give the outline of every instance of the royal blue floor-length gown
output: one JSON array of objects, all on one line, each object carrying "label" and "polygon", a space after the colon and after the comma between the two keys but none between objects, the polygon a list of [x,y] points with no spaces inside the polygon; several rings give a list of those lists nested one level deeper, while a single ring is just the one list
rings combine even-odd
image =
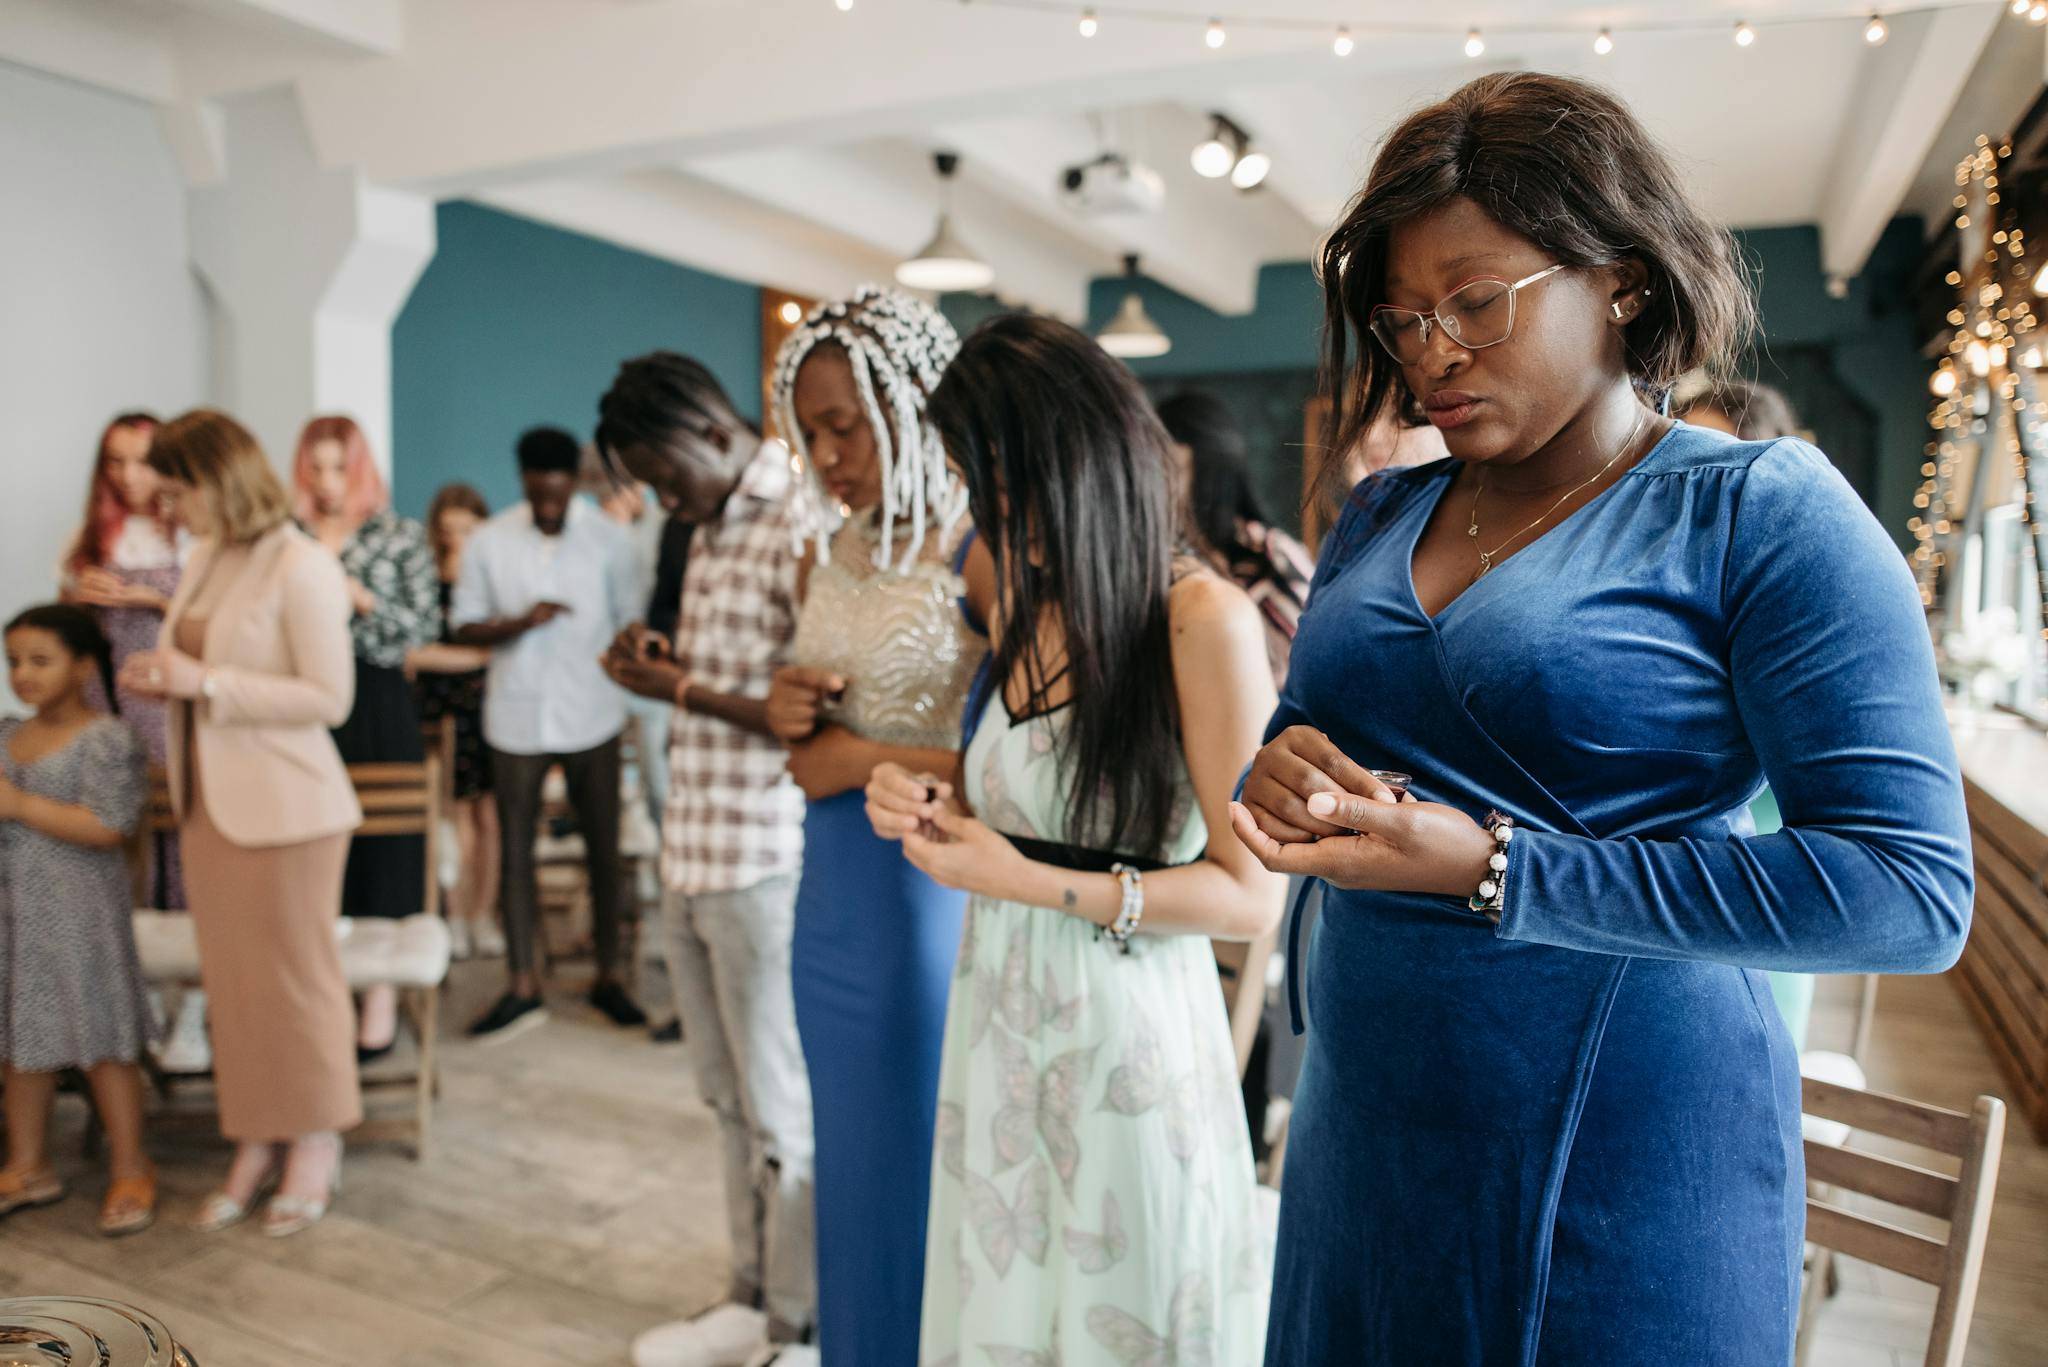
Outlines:
[{"label": "royal blue floor-length gown", "polygon": [[[1328,540],[1274,727],[1315,725],[1360,763],[1411,772],[1419,799],[1516,819],[1500,926],[1447,897],[1330,890],[1305,956],[1308,1057],[1291,1128],[1267,1358],[1268,1367],[1765,1366],[1789,1363],[1800,1276],[1804,1198],[1796,1056],[1760,970],[1932,972],[1954,961],[1968,925],[1972,880],[1964,805],[1919,599],[1901,555],[1820,452],[1797,440],[1747,444],[1681,423],[1617,483],[1429,617],[1413,592],[1412,551],[1458,469],[1451,461],[1373,477],[1358,488]],[[1745,809],[1768,776],[1785,829],[1756,838]]]},{"label": "royal blue floor-length gown", "polygon": [[[945,1020],[966,905],[965,894],[940,887],[908,862],[899,844],[877,838],[867,817],[862,790],[809,804],[792,952],[795,1006],[813,1100],[819,1343],[826,1367],[912,1367],[917,1360],[930,1174]],[[823,719],[884,744],[940,750],[959,748],[963,709],[987,644],[963,611],[960,574],[972,533],[943,546],[937,535],[909,568],[877,569],[873,519],[859,519],[834,537],[831,559],[812,570],[792,654],[798,663],[842,674],[849,685]]]}]

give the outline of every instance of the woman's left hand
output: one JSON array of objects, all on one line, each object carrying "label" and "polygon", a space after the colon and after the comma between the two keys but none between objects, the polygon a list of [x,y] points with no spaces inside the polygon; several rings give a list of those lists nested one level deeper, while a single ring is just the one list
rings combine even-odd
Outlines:
[{"label": "woman's left hand", "polygon": [[907,833],[901,841],[910,862],[942,886],[999,899],[1006,898],[1017,885],[1028,861],[1006,837],[975,818],[941,809],[930,821],[938,833],[936,837],[920,832]]},{"label": "woman's left hand", "polygon": [[205,666],[197,659],[173,648],[160,647],[131,655],[121,669],[118,682],[121,688],[144,697],[190,699],[199,696],[206,674]]},{"label": "woman's left hand", "polygon": [[1409,800],[1394,804],[1348,794],[1318,793],[1305,804],[1311,815],[1357,834],[1328,837],[1309,843],[1283,844],[1264,833],[1243,803],[1231,804],[1231,822],[1238,837],[1269,871],[1316,878],[1342,889],[1396,891],[1470,898],[1486,877],[1496,842],[1481,826],[1455,807]]}]

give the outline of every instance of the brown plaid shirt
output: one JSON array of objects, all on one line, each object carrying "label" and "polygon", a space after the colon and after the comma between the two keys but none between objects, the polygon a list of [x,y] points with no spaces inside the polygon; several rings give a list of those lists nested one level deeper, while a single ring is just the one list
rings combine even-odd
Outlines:
[{"label": "brown plaid shirt", "polygon": [[[676,656],[695,687],[748,698],[766,698],[774,671],[785,663],[796,624],[796,577],[800,558],[790,516],[791,455],[783,444],[768,440],[743,474],[718,521],[697,528],[690,547],[675,640]],[[670,732],[670,779],[663,823],[663,876],[668,889],[689,895],[737,891],[801,867],[805,798],[787,774],[786,752],[776,740],[677,708]]]}]

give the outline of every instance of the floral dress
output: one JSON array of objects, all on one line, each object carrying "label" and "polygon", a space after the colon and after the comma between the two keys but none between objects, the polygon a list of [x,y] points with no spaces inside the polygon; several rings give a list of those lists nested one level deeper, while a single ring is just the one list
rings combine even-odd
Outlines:
[{"label": "floral dress", "polygon": [[[149,1038],[150,1021],[133,930],[129,871],[122,849],[75,845],[13,821],[0,821],[0,1062],[30,1073],[89,1067],[108,1061],[135,1062]],[[129,834],[141,819],[148,792],[143,745],[134,732],[113,717],[94,719],[64,746],[23,765],[13,758],[12,743],[21,721],[0,718],[0,774],[23,792],[87,809],[111,830]]]},{"label": "floral dress", "polygon": [[[928,1367],[1172,1362],[1189,1367],[1237,1367],[1260,1360],[1266,1332],[1270,1245],[1257,1215],[1253,1160],[1213,951],[1200,935],[1138,935],[1126,956],[1087,922],[1057,911],[977,897],[971,901],[946,1027],[927,1246],[920,1360]],[[1064,711],[1012,719],[997,690],[968,751],[965,782],[979,816],[998,832],[1063,842],[1070,799],[1056,752]],[[1208,835],[1184,772],[1164,863],[1199,859]]]}]

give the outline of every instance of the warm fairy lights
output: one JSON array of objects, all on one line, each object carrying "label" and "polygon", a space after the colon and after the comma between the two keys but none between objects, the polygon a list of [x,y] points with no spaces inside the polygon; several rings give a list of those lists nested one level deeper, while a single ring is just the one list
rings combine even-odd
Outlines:
[{"label": "warm fairy lights", "polygon": [[[1960,465],[2003,432],[2018,481],[2021,519],[2039,545],[2022,426],[2030,437],[2041,418],[2048,415],[2048,403],[2029,401],[2035,385],[2015,367],[2038,368],[2043,359],[2041,345],[2029,338],[2038,325],[2028,295],[2040,292],[2025,255],[2024,233],[2009,210],[2001,209],[2000,170],[2012,149],[1980,135],[1974,151],[1956,166],[1955,227],[1962,232],[1971,228],[1970,207],[1979,190],[1990,229],[1982,257],[1964,270],[1951,271],[1946,280],[1960,292],[1957,306],[1946,316],[1952,331],[1948,351],[1929,380],[1933,401],[1922,483],[1912,502],[1917,512],[1907,525],[1916,542],[1912,558],[1924,605],[1933,607],[1962,517],[1955,500]],[[1998,404],[2011,409],[2011,424],[1999,421]],[[2036,566],[2048,592],[2048,565]],[[1963,473],[1972,481],[1980,474],[1974,466]]]}]

